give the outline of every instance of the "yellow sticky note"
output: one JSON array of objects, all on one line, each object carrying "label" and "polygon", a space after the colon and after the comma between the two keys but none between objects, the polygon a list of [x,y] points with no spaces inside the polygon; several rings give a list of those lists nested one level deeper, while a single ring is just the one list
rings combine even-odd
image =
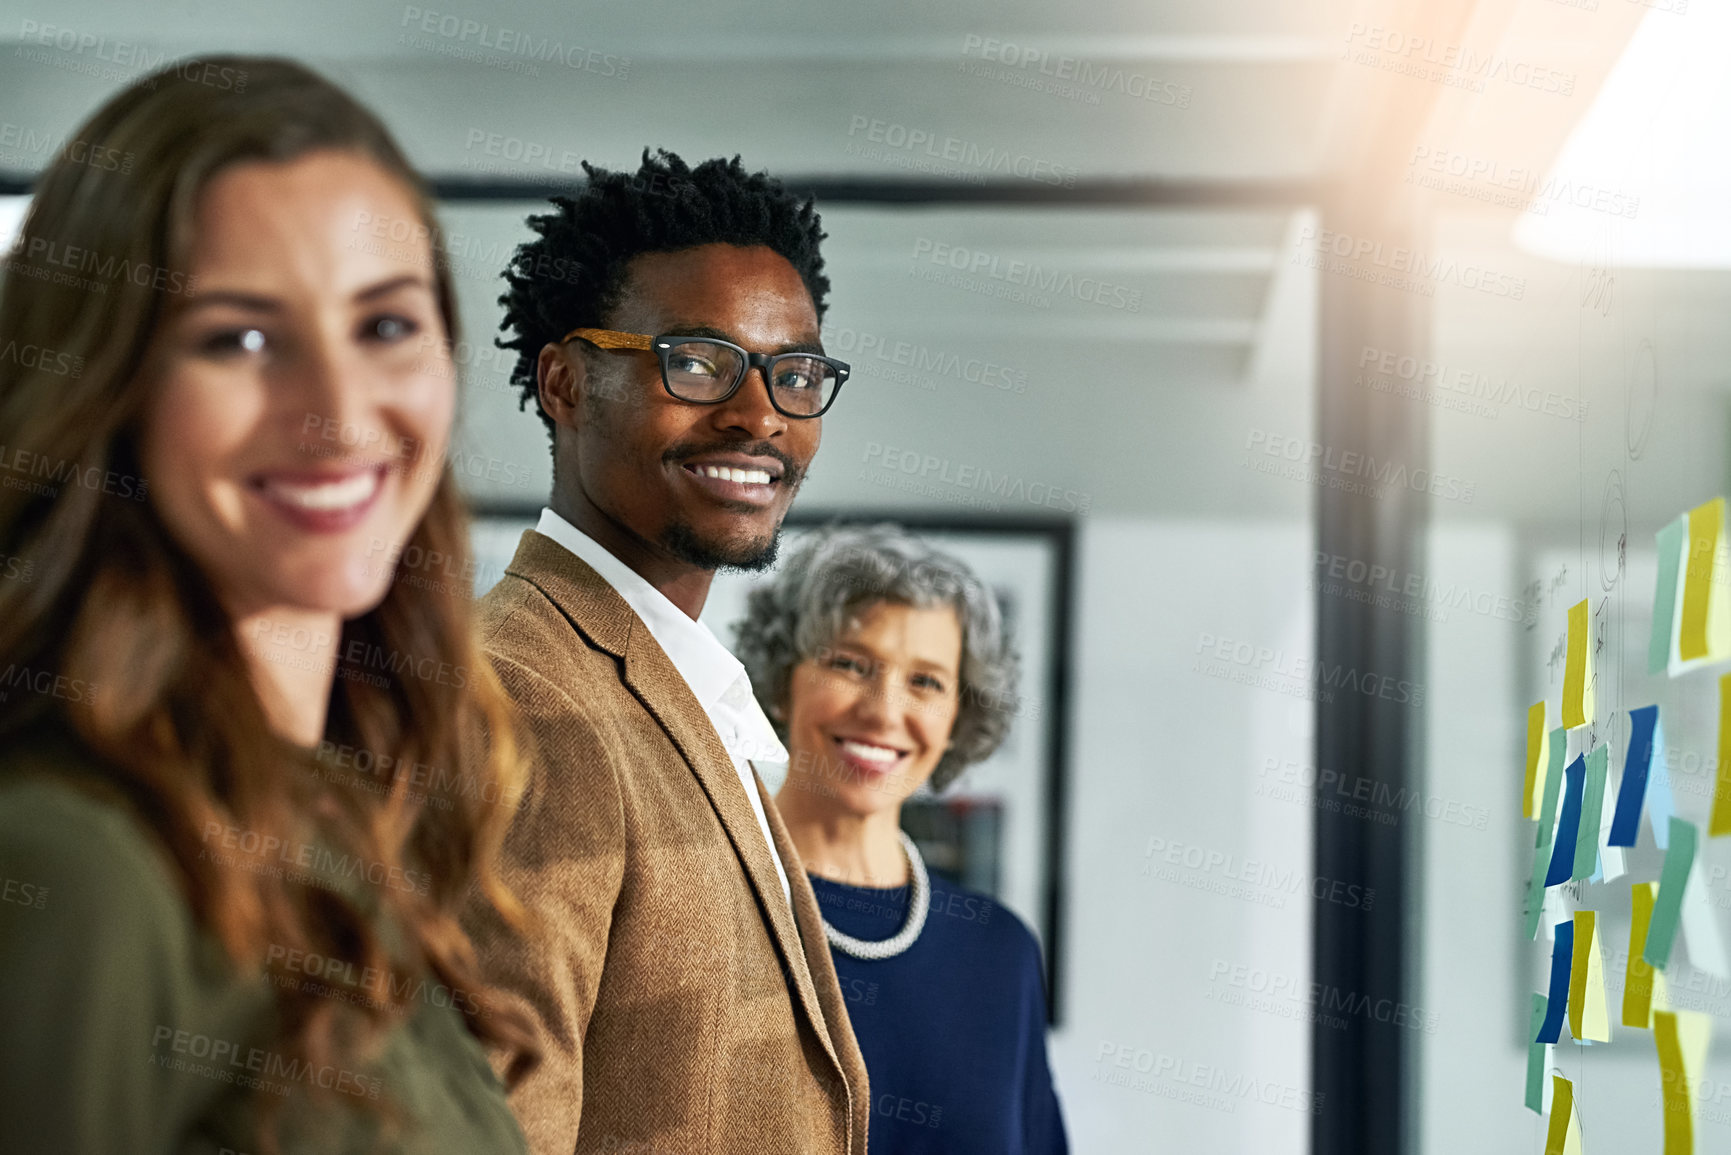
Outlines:
[{"label": "yellow sticky note", "polygon": [[1664,1155],[1694,1155],[1692,1110],[1693,1100],[1691,1080],[1701,1077],[1705,1068],[1711,1021],[1707,1014],[1684,1011],[1654,1011],[1653,1032],[1661,1070],[1664,1126]]},{"label": "yellow sticky note", "polygon": [[1731,833],[1731,674],[1719,679],[1720,701],[1720,716],[1718,742],[1718,767],[1708,829],[1709,837]]},{"label": "yellow sticky note", "polygon": [[1574,914],[1573,953],[1570,974],[1568,1005],[1570,1032],[1576,1040],[1607,1041],[1611,1038],[1604,985],[1604,979],[1596,925],[1596,911],[1584,910]]},{"label": "yellow sticky note", "polygon": [[1622,1025],[1644,1029],[1649,1029],[1654,1006],[1655,978],[1661,986],[1659,1005],[1663,1007],[1663,974],[1647,963],[1642,956],[1648,927],[1657,890],[1657,883],[1635,883],[1631,888],[1632,919],[1622,1012]]},{"label": "yellow sticky note", "polygon": [[1573,1109],[1572,1084],[1568,1079],[1553,1074],[1552,1108],[1544,1155],[1580,1155],[1582,1148],[1581,1134],[1578,1120]]},{"label": "yellow sticky note", "polygon": [[1688,516],[1688,535],[1684,557],[1683,600],[1679,626],[1678,653],[1684,662],[1705,657],[1720,658],[1731,654],[1731,597],[1727,597],[1727,556],[1723,530],[1725,505],[1724,498],[1716,498],[1691,510]]},{"label": "yellow sticky note", "polygon": [[1569,609],[1568,617],[1566,661],[1561,714],[1564,728],[1573,728],[1591,723],[1594,719],[1594,698],[1590,612],[1588,601],[1584,599]]},{"label": "yellow sticky note", "polygon": [[1546,728],[1546,702],[1540,701],[1529,708],[1527,731],[1527,757],[1523,799],[1523,816],[1531,819],[1539,817],[1540,801],[1543,797],[1549,752],[1549,734]]}]

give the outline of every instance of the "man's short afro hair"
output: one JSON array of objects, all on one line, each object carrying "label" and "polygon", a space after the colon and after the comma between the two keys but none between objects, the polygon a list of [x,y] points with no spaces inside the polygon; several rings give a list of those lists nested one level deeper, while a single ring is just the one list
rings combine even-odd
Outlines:
[{"label": "man's short afro hair", "polygon": [[746,173],[739,158],[706,160],[693,169],[673,152],[645,150],[637,172],[613,171],[583,162],[588,184],[577,197],[553,196],[554,211],[527,218],[538,239],[520,245],[504,275],[510,288],[498,299],[506,311],[499,329],[515,334],[496,343],[519,354],[510,379],[521,389],[520,407],[533,407],[552,432],[552,423],[538,403],[537,365],[541,349],[577,327],[605,327],[604,317],[622,298],[628,262],[641,254],[677,251],[712,243],[767,247],[792,263],[808,290],[821,321],[829,285],[819,248],[826,235],[810,198],[799,199],[766,173]]}]

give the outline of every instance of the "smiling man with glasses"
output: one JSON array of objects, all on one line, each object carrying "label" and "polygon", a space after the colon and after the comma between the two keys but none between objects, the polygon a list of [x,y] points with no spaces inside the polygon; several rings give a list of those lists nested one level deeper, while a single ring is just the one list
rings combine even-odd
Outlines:
[{"label": "smiling man with glasses", "polygon": [[763,569],[774,560],[782,521],[820,443],[822,419],[848,376],[848,366],[824,355],[819,335],[826,291],[817,214],[771,179],[718,159],[690,168],[675,155],[645,156],[636,174],[589,167],[586,191],[529,222],[539,237],[518,251],[504,301],[519,385],[548,425],[555,460],[552,501],[481,608],[482,643],[523,719],[535,768],[503,852],[502,876],[539,924],[539,934],[520,936],[479,906],[469,926],[488,976],[538,1023],[543,1065],[520,1083],[511,1102],[538,1155],[599,1151],[864,1153],[870,1105],[865,1075],[808,878],[751,761],[787,758],[740,665],[698,619],[717,568]]}]

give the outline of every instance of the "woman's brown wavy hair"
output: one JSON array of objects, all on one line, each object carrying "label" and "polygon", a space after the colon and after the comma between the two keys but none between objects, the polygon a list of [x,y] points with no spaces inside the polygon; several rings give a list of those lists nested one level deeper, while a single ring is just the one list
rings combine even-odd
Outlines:
[{"label": "woman's brown wavy hair", "polygon": [[[382,124],[343,91],[304,67],[279,58],[213,57],[181,62],[129,86],[95,113],[43,175],[0,284],[0,346],[36,352],[0,359],[0,552],[29,562],[31,580],[0,581],[0,667],[61,676],[63,693],[0,694],[0,746],[42,726],[68,729],[95,753],[169,850],[197,919],[247,974],[297,949],[392,974],[420,971],[449,987],[476,1037],[515,1052],[514,1078],[535,1063],[526,1021],[487,996],[458,915],[475,885],[512,922],[523,916],[491,869],[522,784],[510,705],[471,633],[471,600],[461,581],[395,580],[379,606],[345,623],[338,653],[413,656],[336,670],[325,739],[387,769],[360,790],[271,733],[238,642],[205,576],[167,533],[139,479],[137,433],[152,398],[141,365],[171,295],[183,290],[199,193],[223,169],[248,162],[283,162],[323,149],[361,154],[395,177],[416,201],[432,241],[438,301],[449,339],[456,339],[453,291],[428,193]],[[294,983],[275,985],[282,1051],[318,1064],[365,1060],[387,1024],[403,1016],[415,983],[387,984],[378,1001],[309,993]],[[414,886],[299,886],[257,863],[221,866],[202,853],[212,823],[296,843],[309,837],[389,878],[420,878]],[[466,515],[448,465],[404,555],[456,559],[444,572],[467,573]],[[439,798],[422,793],[431,767]]]}]

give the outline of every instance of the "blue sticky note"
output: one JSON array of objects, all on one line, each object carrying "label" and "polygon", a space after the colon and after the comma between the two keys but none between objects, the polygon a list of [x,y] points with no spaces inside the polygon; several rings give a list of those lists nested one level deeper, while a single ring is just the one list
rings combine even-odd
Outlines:
[{"label": "blue sticky note", "polygon": [[1557,1043],[1567,1010],[1573,952],[1573,919],[1556,923],[1550,985],[1545,1017],[1541,1025],[1535,1043]]},{"label": "blue sticky note", "polygon": [[1658,706],[1652,705],[1634,709],[1630,712],[1631,732],[1628,751],[1608,842],[1612,846],[1633,847],[1636,843],[1640,817],[1647,792],[1654,749],[1654,739],[1658,718]]},{"label": "blue sticky note", "polygon": [[1546,887],[1570,881],[1575,861],[1586,774],[1586,762],[1584,756],[1578,756],[1565,770],[1567,782],[1549,868],[1545,880]]}]

